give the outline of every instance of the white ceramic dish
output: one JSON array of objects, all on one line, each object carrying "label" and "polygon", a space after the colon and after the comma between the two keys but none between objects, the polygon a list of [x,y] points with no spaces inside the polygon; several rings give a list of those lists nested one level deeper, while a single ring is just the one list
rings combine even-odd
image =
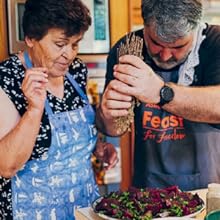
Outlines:
[{"label": "white ceramic dish", "polygon": [[[205,209],[205,205],[203,205],[203,207],[199,210],[196,212],[186,216],[178,217],[164,217],[154,218],[151,220],[192,220],[193,216],[194,217],[200,213]],[[97,215],[103,219],[108,220],[121,220],[119,219],[113,218],[103,214],[99,213],[95,211],[95,208],[97,204],[102,198],[101,196],[100,198],[99,198],[93,202],[92,207],[93,212]]]}]

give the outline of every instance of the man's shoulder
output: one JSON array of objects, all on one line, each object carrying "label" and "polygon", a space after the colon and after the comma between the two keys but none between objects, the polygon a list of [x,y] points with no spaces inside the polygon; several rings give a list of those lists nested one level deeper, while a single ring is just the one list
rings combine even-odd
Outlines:
[{"label": "man's shoulder", "polygon": [[205,38],[202,43],[199,50],[200,57],[204,62],[204,60],[209,61],[211,56],[214,59],[219,59],[220,55],[219,56],[220,46],[220,26],[218,25],[208,25],[207,23],[207,27],[204,29],[203,34],[205,37]]},{"label": "man's shoulder", "polygon": [[206,24],[207,26],[205,30],[204,28],[203,34],[205,37],[204,43],[202,44],[206,45],[206,47],[214,46],[219,45],[220,47],[220,25],[212,25]]},{"label": "man's shoulder", "polygon": [[219,35],[220,33],[220,25],[208,24],[206,22],[206,27],[203,33],[208,36],[217,35]]}]

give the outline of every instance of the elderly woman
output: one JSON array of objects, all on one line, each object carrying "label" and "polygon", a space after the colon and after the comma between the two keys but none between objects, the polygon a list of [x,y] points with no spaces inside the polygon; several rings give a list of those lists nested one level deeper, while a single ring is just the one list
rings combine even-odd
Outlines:
[{"label": "elderly woman", "polygon": [[[79,43],[92,22],[89,11],[80,0],[26,0],[25,9],[23,20],[23,28],[27,50],[18,54],[14,54],[7,60],[0,64],[0,98],[1,102],[0,115],[0,219],[54,219],[74,219],[74,208],[87,206],[98,196],[98,192],[91,165],[91,154],[94,150],[97,138],[97,131],[94,124],[94,113],[89,103],[85,93],[87,69],[80,59],[76,58]],[[101,149],[98,150],[110,167],[115,165],[117,155],[110,144],[105,151],[109,157],[105,158]]]}]

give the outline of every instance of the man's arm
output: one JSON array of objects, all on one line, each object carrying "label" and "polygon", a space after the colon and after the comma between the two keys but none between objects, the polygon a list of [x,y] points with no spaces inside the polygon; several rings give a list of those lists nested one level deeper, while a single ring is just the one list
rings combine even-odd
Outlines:
[{"label": "man's arm", "polygon": [[195,87],[187,87],[169,83],[169,86],[173,88],[175,96],[173,100],[169,103],[163,106],[165,110],[172,113],[183,117],[184,118],[192,121],[209,123],[216,124],[220,124],[220,85],[213,86]]},{"label": "man's arm", "polygon": [[[169,103],[164,105],[163,108],[167,111],[184,118],[192,121],[209,123],[218,124],[220,123],[220,85],[207,86],[195,87],[190,87],[178,85],[173,83],[169,83],[169,86],[173,88],[174,92],[174,99]],[[164,81],[145,63],[137,57],[130,55],[126,55],[120,58],[120,64],[114,65],[114,72],[115,82],[121,82],[117,86],[115,83],[111,85],[117,92],[136,98],[144,103],[151,103],[155,104],[159,103],[160,99],[160,90],[164,84]],[[101,107],[104,113],[105,109]]]}]

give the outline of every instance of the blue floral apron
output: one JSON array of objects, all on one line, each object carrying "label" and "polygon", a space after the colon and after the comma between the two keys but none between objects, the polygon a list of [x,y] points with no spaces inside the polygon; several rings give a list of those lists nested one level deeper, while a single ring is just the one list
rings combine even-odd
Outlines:
[{"label": "blue floral apron", "polygon": [[[98,192],[98,188],[95,182],[91,162],[91,154],[95,146],[97,138],[97,131],[94,125],[94,112],[89,103],[84,107],[76,110],[54,114],[47,99],[45,103],[45,108],[48,115],[51,127],[52,140],[48,152],[43,155],[39,158],[34,160],[28,161],[24,166],[12,179],[12,196],[13,218],[15,220],[74,220],[74,211],[76,208],[89,206],[93,200],[99,196]],[[68,72],[67,77],[80,95],[82,97],[88,101],[87,97],[69,73]],[[29,69],[32,66],[26,52],[26,63]]]}]

